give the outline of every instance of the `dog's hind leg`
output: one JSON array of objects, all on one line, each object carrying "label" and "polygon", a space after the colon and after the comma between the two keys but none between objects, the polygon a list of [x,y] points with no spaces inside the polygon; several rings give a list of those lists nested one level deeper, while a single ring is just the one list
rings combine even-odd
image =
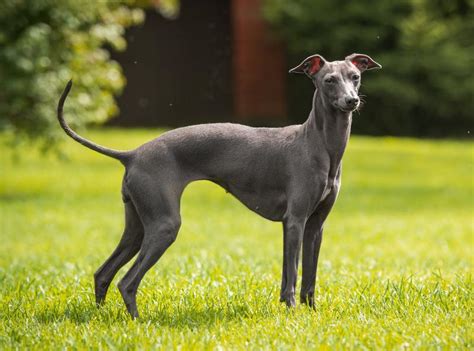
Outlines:
[{"label": "dog's hind leg", "polygon": [[[144,226],[144,236],[138,257],[130,269],[119,283],[118,286],[125,303],[128,311],[133,318],[138,318],[138,313],[136,299],[137,290],[142,279],[146,273],[160,258],[168,248],[176,239],[181,223],[180,214],[180,199],[183,187],[182,184],[176,182],[172,185],[160,189],[161,182],[156,181],[142,189],[143,184],[139,185],[140,189],[136,189],[139,196],[133,197],[138,212]],[[146,189],[153,189],[154,191],[146,191]],[[145,193],[147,196],[140,196]]]},{"label": "dog's hind leg", "polygon": [[146,273],[159,259],[168,248],[175,240],[180,226],[179,218],[167,217],[162,217],[145,227],[145,235],[140,252],[133,266],[119,283],[119,288],[129,313],[134,318],[138,318],[138,312],[136,302],[136,295],[139,284]]},{"label": "dog's hind leg", "polygon": [[94,274],[95,290],[96,303],[99,305],[105,300],[106,294],[111,282],[118,270],[135,256],[139,250],[142,243],[144,230],[135,208],[131,201],[124,202],[125,208],[125,228],[121,239],[118,245],[112,254]]}]

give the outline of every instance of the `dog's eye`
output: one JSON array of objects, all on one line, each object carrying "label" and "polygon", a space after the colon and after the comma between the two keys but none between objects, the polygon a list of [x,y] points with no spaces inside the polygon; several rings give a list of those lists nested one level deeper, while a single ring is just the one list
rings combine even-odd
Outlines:
[{"label": "dog's eye", "polygon": [[360,78],[360,76],[356,74],[355,73],[352,77],[353,82],[354,81],[358,81]]},{"label": "dog's eye", "polygon": [[332,84],[336,82],[336,81],[335,77],[329,77],[325,79],[325,83]]}]

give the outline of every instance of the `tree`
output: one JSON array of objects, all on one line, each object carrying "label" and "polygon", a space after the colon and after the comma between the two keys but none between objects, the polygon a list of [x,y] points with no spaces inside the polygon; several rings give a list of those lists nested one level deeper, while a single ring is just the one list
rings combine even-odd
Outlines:
[{"label": "tree", "polygon": [[111,60],[107,48],[123,50],[126,45],[124,34],[125,28],[143,21],[144,15],[141,9],[131,7],[133,2],[125,0],[92,1],[78,0],[0,0],[0,131],[7,131],[16,144],[26,140],[39,142],[44,148],[51,147],[57,139],[60,131],[57,125],[55,110],[58,98],[67,81],[72,78],[74,82],[74,87],[66,107],[66,113],[75,117],[69,121],[75,127],[80,127],[87,123],[97,123],[105,121],[116,113],[117,109],[113,96],[121,90],[125,82],[119,65]]},{"label": "tree", "polygon": [[[293,63],[312,53],[320,53],[329,60],[340,59],[353,52],[359,52],[369,54],[383,65],[383,71],[372,74],[362,88],[362,93],[369,96],[362,117],[354,123],[354,131],[372,134],[391,134],[420,136],[435,135],[465,135],[473,125],[474,93],[472,62],[474,55],[474,11],[473,0],[416,0],[382,1],[361,0],[350,2],[339,0],[265,0],[264,14],[287,41]],[[300,88],[293,98],[300,105],[308,105],[301,102]],[[292,111],[299,115],[302,111]]]}]

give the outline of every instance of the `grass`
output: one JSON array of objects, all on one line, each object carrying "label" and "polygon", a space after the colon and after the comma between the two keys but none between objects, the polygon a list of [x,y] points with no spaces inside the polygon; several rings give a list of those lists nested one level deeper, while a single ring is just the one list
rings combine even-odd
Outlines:
[{"label": "grass", "polygon": [[[317,281],[317,311],[313,312],[301,306],[289,311],[278,302],[281,270],[282,241],[281,224],[267,221],[252,213],[220,188],[208,182],[193,183],[186,191],[182,203],[183,224],[177,241],[145,278],[139,290],[138,301],[141,317],[138,321],[130,321],[114,282],[103,309],[94,306],[92,274],[112,251],[119,239],[123,224],[120,184],[123,169],[119,163],[94,153],[69,140],[63,144],[69,159],[42,158],[33,152],[21,151],[19,161],[14,161],[11,151],[3,149],[0,167],[0,349],[148,349],[152,348],[219,349],[473,349],[473,155],[473,143],[468,141],[422,141],[407,139],[353,137],[345,156],[342,192],[326,225]],[[104,145],[130,149],[153,137],[155,132],[140,130],[108,130],[91,132],[87,135]],[[115,282],[127,271],[122,269]]]}]

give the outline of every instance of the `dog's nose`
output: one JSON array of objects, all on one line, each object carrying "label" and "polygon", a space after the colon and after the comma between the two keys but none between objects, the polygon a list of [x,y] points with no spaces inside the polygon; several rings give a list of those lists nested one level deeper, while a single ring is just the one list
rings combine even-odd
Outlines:
[{"label": "dog's nose", "polygon": [[359,102],[359,98],[357,97],[347,97],[346,96],[345,101],[347,105],[348,106],[353,107],[357,106],[357,105]]}]

